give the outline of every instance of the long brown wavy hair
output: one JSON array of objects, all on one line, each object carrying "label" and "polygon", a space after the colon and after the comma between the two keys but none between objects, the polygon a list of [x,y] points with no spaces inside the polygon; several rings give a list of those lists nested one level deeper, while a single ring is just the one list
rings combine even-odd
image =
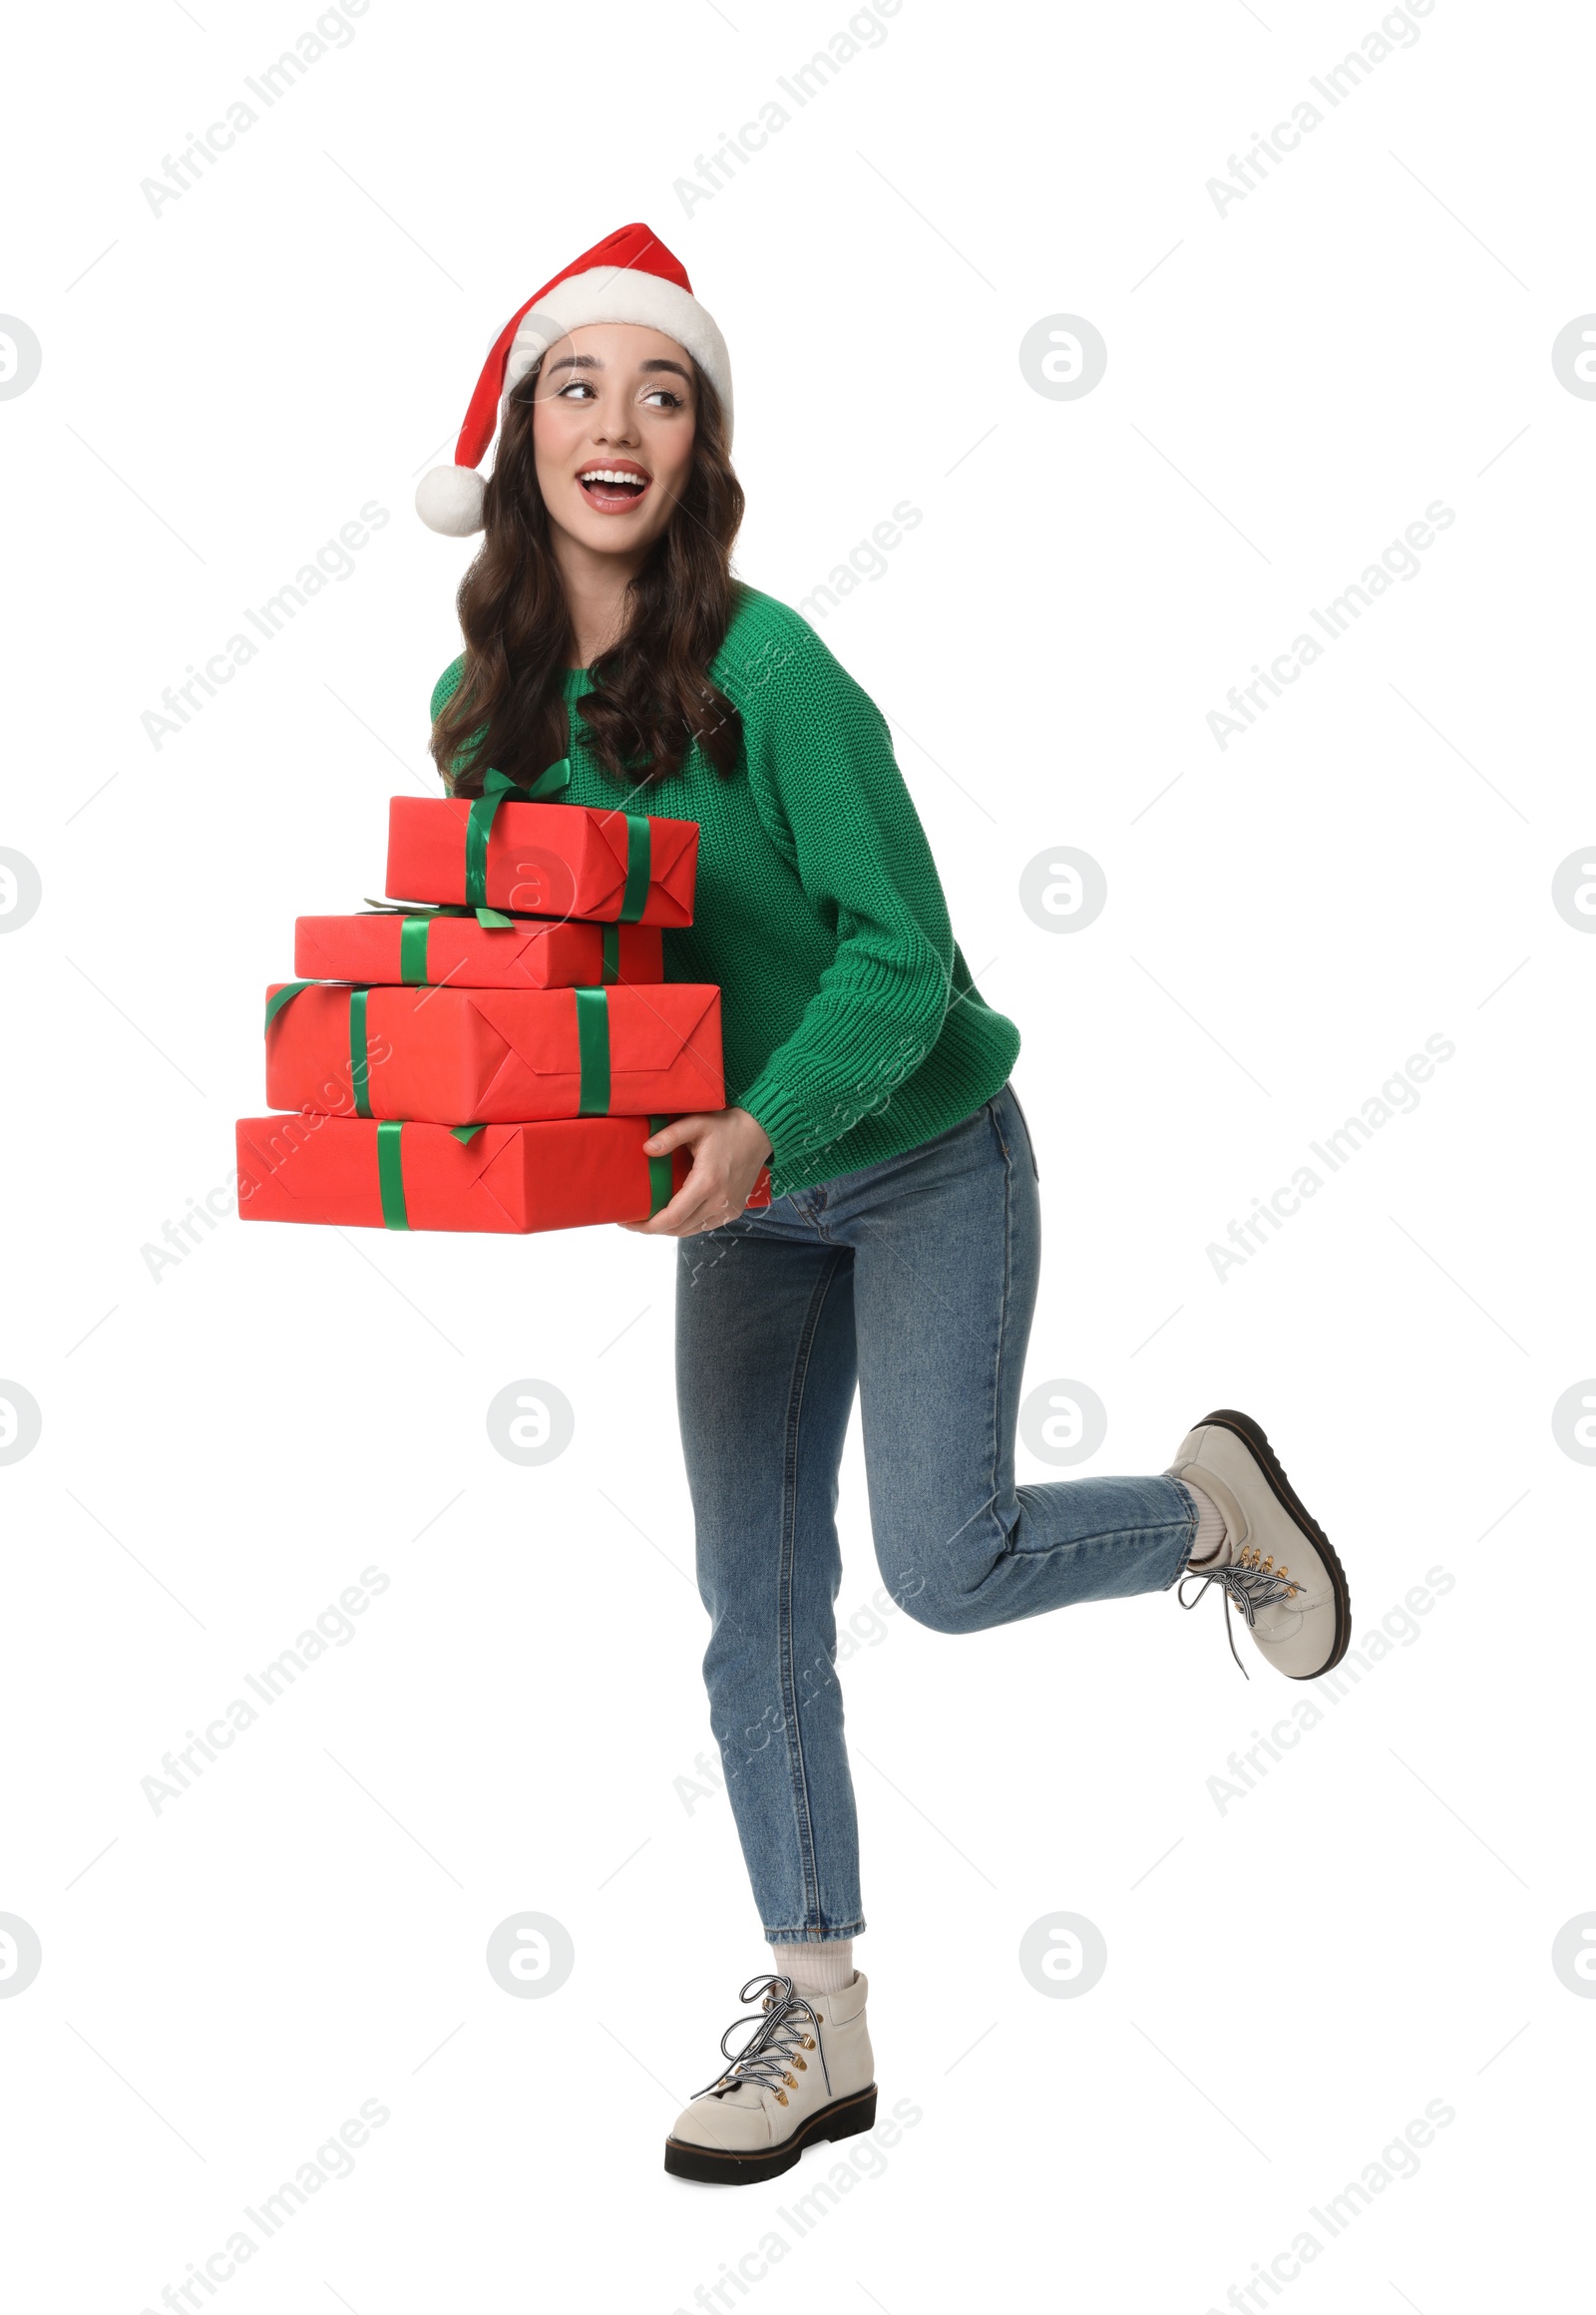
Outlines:
[{"label": "long brown wavy hair", "polygon": [[[734,601],[729,558],[744,510],[744,495],[728,460],[721,403],[695,361],[696,422],[689,477],[670,522],[628,589],[628,615],[622,636],[593,663],[594,690],[579,702],[588,738],[602,769],[633,786],[675,774],[695,739],[718,772],[729,775],[739,758],[740,720],[735,706],[710,679],[709,668],[726,635]],[[484,543],[459,587],[457,607],[466,650],[461,682],[433,725],[431,751],[452,793],[474,795],[488,766],[528,783],[568,750],[570,721],[561,678],[576,654],[575,633],[535,468],[532,407],[541,364],[519,382],[509,398],[495,468],[486,485]]]}]

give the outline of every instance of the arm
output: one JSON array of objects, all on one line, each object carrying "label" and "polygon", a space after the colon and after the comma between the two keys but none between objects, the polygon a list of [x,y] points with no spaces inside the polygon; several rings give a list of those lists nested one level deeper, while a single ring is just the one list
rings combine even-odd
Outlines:
[{"label": "arm", "polygon": [[893,754],[885,718],[796,614],[791,632],[739,682],[729,669],[723,685],[744,713],[750,783],[770,840],[797,873],[812,908],[837,936],[836,952],[794,1030],[769,1058],[737,1108],[676,1119],[645,1145],[650,1155],[690,1144],[694,1159],[689,1182],[659,1214],[636,1230],[682,1236],[715,1227],[741,1210],[762,1161],[770,1155],[774,1187],[851,1129],[917,1068],[938,1038],[946,1014],[954,953],[946,904],[930,849]]},{"label": "arm", "polygon": [[748,772],[771,838],[788,856],[816,913],[836,932],[837,950],[794,1031],[771,1056],[741,1101],[771,1139],[774,1172],[793,1171],[846,1133],[917,1069],[939,1037],[947,1009],[954,949],[946,902],[927,840],[895,759],[885,718],[804,622],[795,618],[790,653],[769,682],[770,704],[757,716]]}]

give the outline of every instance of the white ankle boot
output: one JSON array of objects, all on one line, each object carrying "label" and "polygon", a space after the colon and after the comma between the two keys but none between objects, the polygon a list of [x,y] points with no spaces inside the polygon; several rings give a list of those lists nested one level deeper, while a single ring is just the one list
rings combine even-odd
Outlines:
[{"label": "white ankle boot", "polygon": [[[726,2071],[682,2112],[666,2141],[664,2167],[673,2174],[705,2182],[742,2184],[772,2177],[796,2165],[806,2145],[868,2131],[875,2123],[877,2095],[866,2013],[868,1981],[857,1972],[850,1987],[835,1993],[799,1993],[789,1977],[765,1974],[745,1982],[738,2000],[759,2000],[760,2010],[733,2022],[721,2039],[721,2051],[730,2061]],[[728,2053],[728,2039],[745,2023],[753,2029],[740,2049]]]},{"label": "white ankle boot", "polygon": [[1224,1516],[1227,1536],[1216,1557],[1186,1571],[1201,1588],[1191,1601],[1184,1597],[1186,1577],[1178,1588],[1182,1607],[1193,1607],[1211,1585],[1225,1595],[1227,1637],[1232,1604],[1239,1608],[1258,1651],[1288,1678],[1316,1679],[1341,1661],[1350,1640],[1350,1601],[1346,1575],[1329,1541],[1298,1498],[1261,1427],[1248,1416],[1226,1408],[1210,1414],[1184,1439],[1168,1472],[1208,1496]]}]

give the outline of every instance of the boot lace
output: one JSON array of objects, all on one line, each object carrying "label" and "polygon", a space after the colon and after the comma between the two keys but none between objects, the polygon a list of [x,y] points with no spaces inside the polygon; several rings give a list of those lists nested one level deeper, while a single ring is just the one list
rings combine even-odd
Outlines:
[{"label": "boot lace", "polygon": [[[788,2091],[798,2088],[797,2074],[808,2070],[804,2052],[817,2052],[820,2016],[805,1998],[797,1994],[791,1978],[775,1974],[750,1978],[739,1991],[739,2002],[760,2001],[760,2009],[734,2020],[721,2036],[720,2051],[730,2062],[725,2072],[693,2097],[749,2084],[771,2091],[780,2105],[788,2105]],[[726,2045],[742,2025],[753,2029],[741,2047],[733,2053]],[[829,2080],[822,2053],[819,2061],[829,2094]]]},{"label": "boot lace", "polygon": [[[1241,1612],[1250,1631],[1255,1626],[1258,1610],[1296,1598],[1301,1587],[1290,1579],[1285,1563],[1276,1569],[1272,1555],[1264,1560],[1255,1549],[1244,1549],[1238,1559],[1212,1570],[1189,1570],[1177,1587],[1177,1600],[1184,1610],[1195,1608],[1210,1586],[1218,1586],[1225,1603],[1225,1627],[1232,1657],[1247,1678],[1251,1678],[1236,1650],[1231,1615],[1233,1603]],[[1186,1582],[1195,1580],[1199,1587],[1191,1600],[1185,1597]]]}]

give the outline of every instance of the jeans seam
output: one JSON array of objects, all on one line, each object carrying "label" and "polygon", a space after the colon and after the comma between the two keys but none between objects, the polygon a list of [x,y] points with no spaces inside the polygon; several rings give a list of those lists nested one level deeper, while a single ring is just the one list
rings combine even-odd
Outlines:
[{"label": "jeans seam", "polygon": [[767,1942],[773,1944],[794,1944],[849,1939],[862,1933],[867,1925],[862,1914],[850,1922],[818,1929],[810,1925],[788,1928],[764,1925],[763,1934]]},{"label": "jeans seam", "polygon": [[998,1100],[997,1095],[991,1097],[986,1105],[990,1113],[993,1126],[1000,1148],[1006,1162],[1010,1153],[1007,1139],[1003,1132],[998,1113]]},{"label": "jeans seam", "polygon": [[[1003,1156],[1004,1180],[1004,1220],[1002,1276],[993,1379],[993,1420],[989,1494],[989,1503],[996,1502],[998,1470],[1001,1440],[1003,1361],[1010,1294],[1012,1247],[1012,1159],[998,1120],[994,1102],[993,1121]],[[1011,1536],[1002,1533],[999,1522],[1000,1548],[1005,1551],[1013,1548]]]},{"label": "jeans seam", "polygon": [[1017,1116],[1025,1141],[1033,1176],[1039,1186],[1039,1167],[1036,1157],[1034,1142],[1029,1129],[1028,1119],[1010,1081],[1004,1088]]},{"label": "jeans seam", "polygon": [[788,1733],[788,1760],[806,1905],[819,1925],[822,1912],[802,1732],[797,1710],[795,1667],[792,1660],[793,1628],[792,1600],[797,1522],[798,1447],[803,1393],[807,1368],[825,1300],[844,1258],[840,1249],[831,1259],[812,1296],[795,1355],[788,1411],[778,1606],[778,1637],[784,1723]]},{"label": "jeans seam", "polygon": [[1166,1589],[1173,1587],[1187,1571],[1201,1518],[1194,1498],[1187,1484],[1173,1473],[1166,1473],[1184,1500],[1189,1516],[1189,1528],[1181,1554],[1179,1564]]}]

